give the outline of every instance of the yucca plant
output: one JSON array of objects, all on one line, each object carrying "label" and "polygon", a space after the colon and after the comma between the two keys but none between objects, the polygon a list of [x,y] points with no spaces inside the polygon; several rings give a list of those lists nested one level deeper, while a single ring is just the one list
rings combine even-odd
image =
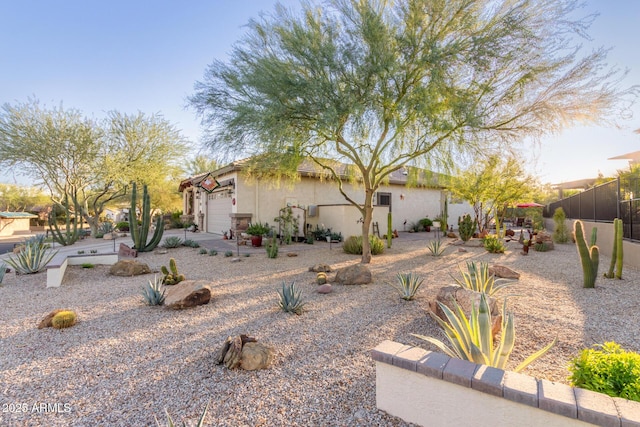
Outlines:
[{"label": "yucca plant", "polygon": [[437,239],[435,240],[430,241],[427,247],[431,253],[432,256],[437,257],[443,254],[445,249],[444,245],[443,245],[441,240]]},{"label": "yucca plant", "polygon": [[413,300],[418,290],[422,284],[424,279],[423,279],[417,274],[411,273],[398,273],[397,277],[399,285],[391,285],[400,292],[401,298],[408,301]]},{"label": "yucca plant", "polygon": [[162,246],[166,248],[177,248],[181,246],[182,246],[183,242],[181,238],[176,236],[172,236],[165,238],[165,239],[162,245]]},{"label": "yucca plant", "polygon": [[166,289],[163,284],[163,279],[155,276],[153,281],[149,280],[147,284],[142,288],[142,295],[147,305],[153,306],[162,305],[164,304]]},{"label": "yucca plant", "polygon": [[[208,405],[207,405],[201,415],[196,426],[197,427],[203,427],[204,425],[204,420],[206,416],[208,408]],[[167,415],[167,420],[166,427],[175,427],[175,424],[171,417],[166,409],[165,408],[166,417]],[[159,427],[163,427],[161,426],[156,417],[156,422],[158,426]],[[183,427],[187,427],[187,425],[183,420]]]},{"label": "yucca plant", "polygon": [[467,273],[460,267],[459,267],[462,278],[461,280],[454,278],[457,284],[462,287],[477,292],[484,293],[491,296],[502,289],[513,284],[513,281],[505,279],[495,279],[495,275],[489,274],[489,268],[488,263],[484,262],[477,263],[473,261],[466,263],[467,267]]},{"label": "yucca plant", "polygon": [[295,286],[295,281],[288,285],[284,282],[282,284],[282,289],[278,290],[279,300],[279,305],[282,310],[286,312],[294,313],[298,315],[302,314],[304,305],[307,303],[302,300],[302,291]]},{"label": "yucca plant", "polygon": [[[492,332],[493,322],[488,301],[488,295],[482,292],[478,306],[473,304],[469,320],[460,306],[453,300],[455,312],[443,304],[438,302],[448,321],[442,320],[432,312],[431,315],[442,328],[451,346],[449,347],[441,341],[435,338],[414,334],[413,335],[434,345],[449,356],[505,370],[506,365],[515,345],[515,330],[513,313],[506,311],[506,297],[503,304],[501,332],[496,346]],[[557,342],[557,336],[550,344],[528,357],[515,368],[515,372],[520,372],[531,363],[546,353]]]},{"label": "yucca plant", "polygon": [[216,256],[218,254],[217,250],[213,249],[212,249],[208,252],[209,256]]},{"label": "yucca plant", "polygon": [[13,267],[18,274],[33,274],[42,270],[51,260],[57,253],[57,251],[52,252],[48,250],[48,245],[44,243],[44,237],[42,234],[41,237],[35,236],[24,241],[24,247],[16,254],[6,259],[6,263]]}]

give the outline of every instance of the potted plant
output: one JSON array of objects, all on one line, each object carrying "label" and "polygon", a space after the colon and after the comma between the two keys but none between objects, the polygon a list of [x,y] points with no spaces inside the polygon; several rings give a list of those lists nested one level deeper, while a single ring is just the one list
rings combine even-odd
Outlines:
[{"label": "potted plant", "polygon": [[432,220],[427,217],[426,218],[420,219],[419,222],[420,226],[427,232],[429,232],[431,227],[433,224]]},{"label": "potted plant", "polygon": [[263,224],[259,222],[255,222],[257,223],[250,224],[246,231],[247,234],[251,235],[251,240],[252,246],[256,247],[260,247],[262,243],[262,237],[270,232],[270,228],[267,223]]}]

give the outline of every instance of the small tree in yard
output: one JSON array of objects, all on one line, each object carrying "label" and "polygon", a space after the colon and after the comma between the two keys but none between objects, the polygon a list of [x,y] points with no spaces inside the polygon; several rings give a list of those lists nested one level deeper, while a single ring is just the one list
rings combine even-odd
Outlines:
[{"label": "small tree in yard", "polygon": [[[299,16],[278,5],[274,13],[249,22],[247,35],[235,46],[228,63],[214,61],[190,101],[202,117],[208,132],[207,145],[218,155],[233,158],[252,156],[248,171],[265,176],[295,176],[296,168],[303,159],[310,159],[333,180],[344,198],[361,212],[362,219],[363,264],[371,261],[368,233],[371,228],[374,194],[393,172],[407,167],[454,164],[458,154],[488,152],[526,137],[538,137],[581,121],[595,122],[613,113],[613,108],[636,96],[637,88],[620,89],[618,70],[604,71],[606,52],[603,48],[581,58],[573,38],[576,32],[583,36],[591,20],[574,20],[575,0],[496,1],[492,0],[397,0],[329,0],[320,7],[306,2]],[[354,195],[344,184],[359,181],[362,193]]]}]

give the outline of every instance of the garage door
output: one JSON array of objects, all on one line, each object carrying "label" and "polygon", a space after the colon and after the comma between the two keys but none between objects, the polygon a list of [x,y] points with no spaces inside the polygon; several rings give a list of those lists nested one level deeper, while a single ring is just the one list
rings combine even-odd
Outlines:
[{"label": "garage door", "polygon": [[222,191],[220,192],[215,192],[208,195],[207,208],[207,232],[222,235],[223,231],[228,231],[231,227],[231,219],[229,215],[232,211],[232,199],[230,194],[226,191]]}]

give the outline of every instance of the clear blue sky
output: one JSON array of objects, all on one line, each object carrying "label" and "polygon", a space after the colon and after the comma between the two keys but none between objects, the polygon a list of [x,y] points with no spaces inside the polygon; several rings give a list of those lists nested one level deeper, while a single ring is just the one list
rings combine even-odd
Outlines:
[{"label": "clear blue sky", "polygon": [[[192,0],[183,2],[164,0],[111,0],[107,1],[65,0],[55,1],[7,0],[0,3],[0,103],[24,102],[32,95],[51,108],[62,103],[65,108],[76,108],[91,116],[101,119],[106,111],[161,113],[195,143],[199,140],[200,128],[194,111],[185,109],[187,95],[192,94],[194,82],[201,79],[207,66],[215,58],[224,60],[244,31],[248,20],[263,11],[271,11],[276,2],[271,0]],[[566,131],[560,136],[546,139],[540,147],[528,149],[522,160],[546,183],[593,177],[600,171],[608,175],[627,166],[626,161],[612,161],[607,158],[640,149],[640,135],[631,132],[640,127],[640,107],[635,105],[634,119],[624,122],[624,129],[578,128]],[[613,47],[608,62],[632,70],[624,84],[640,84],[640,55],[636,46],[640,41],[640,0],[587,0],[586,12],[600,12],[590,32],[596,46]],[[0,171],[0,182],[13,182],[13,177]],[[299,0],[280,0],[286,6],[297,7]]]}]

